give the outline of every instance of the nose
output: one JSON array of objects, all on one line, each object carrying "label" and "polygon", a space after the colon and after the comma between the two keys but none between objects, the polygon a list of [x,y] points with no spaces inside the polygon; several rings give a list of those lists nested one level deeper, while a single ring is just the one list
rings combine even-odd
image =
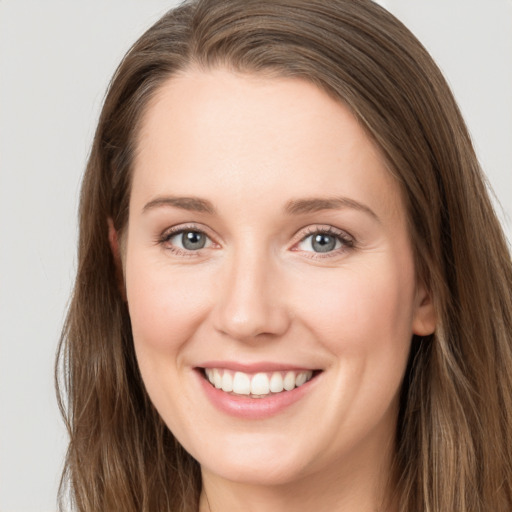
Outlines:
[{"label": "nose", "polygon": [[217,300],[214,310],[214,324],[216,329],[223,334],[244,342],[253,342],[281,336],[288,330],[290,323],[290,316],[285,303],[285,295],[279,273],[278,265],[265,255],[252,253],[249,256],[245,250],[243,254],[234,255],[224,272],[224,276],[219,284]]}]

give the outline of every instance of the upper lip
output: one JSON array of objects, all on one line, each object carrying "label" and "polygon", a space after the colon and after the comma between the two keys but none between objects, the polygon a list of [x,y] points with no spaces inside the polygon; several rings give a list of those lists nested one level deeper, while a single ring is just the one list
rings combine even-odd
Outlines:
[{"label": "upper lip", "polygon": [[260,362],[246,363],[231,361],[208,361],[198,365],[197,368],[211,368],[224,369],[246,373],[270,372],[273,371],[307,371],[318,370],[315,368],[294,364],[271,362],[266,362],[264,361]]}]

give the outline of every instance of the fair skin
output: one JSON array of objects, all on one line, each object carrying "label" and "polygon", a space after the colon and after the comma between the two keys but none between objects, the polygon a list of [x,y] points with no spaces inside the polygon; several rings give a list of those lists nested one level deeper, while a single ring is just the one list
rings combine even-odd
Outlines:
[{"label": "fair skin", "polygon": [[[398,188],[378,151],[346,107],[305,81],[237,74],[221,69],[208,71],[190,70],[164,83],[146,111],[139,134],[123,256],[124,279],[138,363],[150,398],[174,435],[201,466],[203,481],[200,510],[216,512],[383,511],[392,486],[390,469],[398,407],[398,397],[413,334],[428,335],[434,328],[434,311],[424,287],[417,283],[403,205]],[[278,381],[290,375],[297,388],[269,393],[269,383],[275,373]],[[232,391],[227,383],[238,371],[240,382],[263,382],[262,386]]]}]

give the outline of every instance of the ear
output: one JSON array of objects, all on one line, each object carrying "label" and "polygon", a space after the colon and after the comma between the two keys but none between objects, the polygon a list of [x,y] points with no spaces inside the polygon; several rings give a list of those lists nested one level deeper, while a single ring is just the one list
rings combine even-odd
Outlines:
[{"label": "ear", "polygon": [[115,267],[117,285],[122,297],[123,301],[127,302],[122,262],[120,249],[119,242],[118,234],[114,226],[113,220],[109,217],[107,220],[108,226],[108,235],[110,248],[113,256]]},{"label": "ear", "polygon": [[425,286],[422,285],[418,287],[416,295],[416,307],[414,313],[412,328],[414,334],[420,336],[426,336],[432,334],[435,330],[437,322],[436,314],[430,292],[427,291]]}]

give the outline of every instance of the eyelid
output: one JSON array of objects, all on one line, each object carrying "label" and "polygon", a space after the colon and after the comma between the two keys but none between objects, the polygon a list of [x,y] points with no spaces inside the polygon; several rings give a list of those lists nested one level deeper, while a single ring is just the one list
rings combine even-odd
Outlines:
[{"label": "eyelid", "polygon": [[316,233],[325,233],[333,235],[341,238],[347,240],[351,240],[355,242],[355,238],[351,234],[346,231],[328,224],[312,224],[300,229],[293,235],[292,240],[292,244],[294,245],[309,236]]},{"label": "eyelid", "polygon": [[[309,258],[318,259],[337,256],[350,250],[356,246],[356,239],[348,232],[327,224],[319,224],[315,225],[310,225],[298,231],[293,237],[291,250],[294,251],[307,253]],[[303,251],[297,248],[298,245],[309,237],[318,233],[328,234],[335,237],[341,241],[342,247],[325,253],[317,253],[313,251]]]},{"label": "eyelid", "polygon": [[161,245],[166,249],[179,255],[194,256],[198,256],[202,250],[210,248],[208,247],[196,250],[189,250],[178,247],[167,245],[170,238],[186,231],[192,231],[204,234],[210,241],[212,245],[220,245],[216,239],[217,237],[211,234],[211,230],[202,224],[192,223],[185,223],[169,227],[162,231],[156,238],[156,244]]},{"label": "eyelid", "polygon": [[[290,250],[300,252],[307,253],[308,257],[316,259],[326,258],[339,255],[352,249],[356,246],[356,238],[346,231],[327,224],[314,224],[301,229],[295,233],[292,239]],[[184,223],[169,227],[162,231],[156,238],[156,244],[162,245],[166,249],[179,255],[192,256],[198,256],[204,251],[212,246],[194,250],[183,249],[178,247],[165,245],[171,237],[175,236],[180,233],[188,231],[195,231],[204,234],[210,241],[213,246],[221,247],[217,236],[211,234],[211,229],[202,224],[194,223]],[[324,233],[336,237],[341,243],[343,247],[324,253],[309,251],[299,250],[296,246],[310,236],[319,233]]]}]

